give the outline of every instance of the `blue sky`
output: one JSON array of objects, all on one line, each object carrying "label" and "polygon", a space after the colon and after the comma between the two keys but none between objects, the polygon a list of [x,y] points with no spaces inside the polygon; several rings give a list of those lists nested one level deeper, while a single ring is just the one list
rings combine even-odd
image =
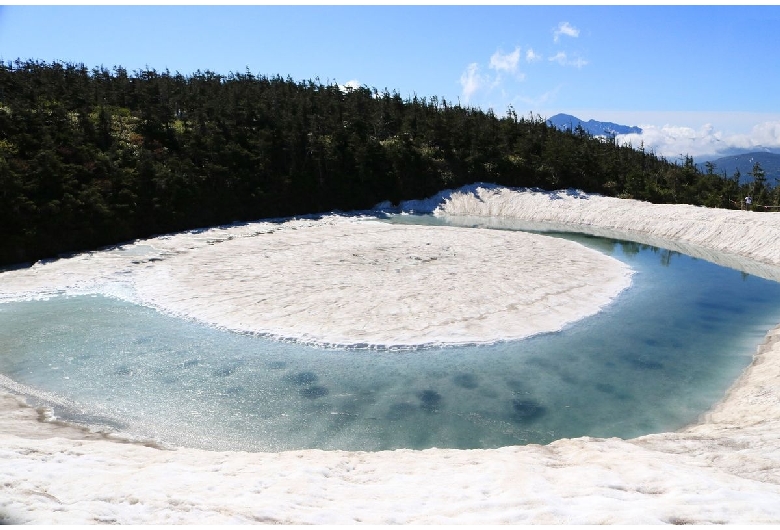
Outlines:
[{"label": "blue sky", "polygon": [[11,5],[0,8],[0,59],[7,61],[18,58],[83,63],[89,67],[121,65],[131,71],[149,68],[187,74],[202,70],[289,76],[296,80],[319,79],[324,82],[353,83],[399,92],[403,96],[437,96],[461,104],[493,109],[501,116],[511,104],[520,115],[539,114],[546,117],[563,112],[590,119],[643,126],[643,136],[626,138],[636,146],[640,141],[663,156],[708,154],[732,145],[780,147],[780,6],[537,6],[401,5],[281,6],[261,5],[209,6],[106,5],[64,6]]}]

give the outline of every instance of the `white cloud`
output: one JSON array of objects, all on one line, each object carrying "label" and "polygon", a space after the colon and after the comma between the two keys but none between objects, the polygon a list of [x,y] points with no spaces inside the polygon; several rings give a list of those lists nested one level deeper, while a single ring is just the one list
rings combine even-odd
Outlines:
[{"label": "white cloud", "polygon": [[755,145],[759,145],[767,147],[780,147],[780,121],[759,123],[752,129],[751,140]]},{"label": "white cloud", "polygon": [[529,48],[526,53],[526,61],[530,63],[538,61],[542,59],[542,56],[536,53],[535,53],[533,49]]},{"label": "white cloud", "polygon": [[[465,104],[484,104],[491,103],[487,98],[494,97],[508,103],[509,94],[519,94],[520,86],[517,82],[525,81],[526,75],[520,71],[520,62],[524,59],[527,63],[539,62],[545,58],[529,46],[525,51],[518,46],[508,53],[499,48],[490,57],[487,63],[473,62],[469,64],[461,74],[459,81],[462,89],[461,98]],[[548,58],[548,62],[555,63],[565,67],[583,68],[589,62],[576,54],[568,55],[563,50]],[[526,104],[538,105],[547,103],[558,91],[559,87],[545,95],[536,97],[515,96],[514,100]],[[564,22],[560,26],[558,33],[570,36],[575,36],[579,35],[579,30]]]},{"label": "white cloud", "polygon": [[572,66],[577,68],[581,68],[588,64],[588,61],[581,58],[577,57],[573,59],[569,59],[566,53],[561,51],[555,55],[547,59],[552,62],[556,62],[562,66]]},{"label": "white cloud", "polygon": [[727,135],[717,129],[711,124],[707,123],[696,129],[689,127],[666,124],[662,126],[648,125],[642,125],[643,132],[639,134],[618,135],[617,140],[622,143],[628,143],[637,148],[642,142],[647,150],[671,160],[687,155],[695,157],[715,156],[732,148],[750,149],[764,147],[780,148],[780,121],[767,121],[755,125],[750,133]]},{"label": "white cloud", "polygon": [[462,87],[462,94],[464,98],[464,102],[467,103],[474,93],[485,86],[489,80],[479,73],[479,65],[476,63],[470,63],[460,77],[460,83]]},{"label": "white cloud", "polygon": [[512,53],[507,54],[503,54],[500,50],[496,51],[490,59],[490,63],[489,67],[498,71],[506,71],[514,73],[517,71],[517,67],[520,57],[520,48],[516,47]]},{"label": "white cloud", "polygon": [[557,62],[562,65],[566,65],[567,59],[566,53],[564,52],[558,52],[555,56],[549,57],[548,60],[552,62]]},{"label": "white cloud", "polygon": [[579,37],[579,29],[572,26],[567,22],[560,22],[558,29],[554,30],[554,42],[558,42],[560,36],[563,35],[575,38]]}]

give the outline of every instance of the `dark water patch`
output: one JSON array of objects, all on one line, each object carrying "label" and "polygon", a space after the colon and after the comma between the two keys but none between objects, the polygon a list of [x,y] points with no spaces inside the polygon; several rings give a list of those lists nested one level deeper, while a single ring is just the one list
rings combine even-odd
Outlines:
[{"label": "dark water patch", "polygon": [[325,387],[316,385],[303,388],[299,391],[300,395],[305,398],[314,400],[325,396],[329,394],[329,390]]},{"label": "dark water patch", "polygon": [[616,390],[614,386],[610,384],[600,383],[596,383],[595,388],[601,392],[614,395],[616,392]]},{"label": "dark water patch", "polygon": [[286,380],[293,384],[301,386],[306,385],[312,385],[318,381],[318,376],[313,372],[309,371],[305,371],[289,375],[285,377]]},{"label": "dark water patch", "polygon": [[395,403],[390,406],[385,418],[391,421],[400,421],[406,419],[417,412],[418,407],[410,403],[404,402],[399,403]]},{"label": "dark water patch", "polygon": [[232,375],[236,370],[236,366],[230,366],[219,368],[213,371],[212,375],[216,377],[226,377]]},{"label": "dark water patch", "polygon": [[433,390],[425,390],[418,393],[417,396],[420,402],[420,408],[429,413],[438,412],[442,399],[442,395]]},{"label": "dark water patch", "polygon": [[644,339],[640,342],[652,350],[659,350],[663,352],[669,351],[669,350],[683,347],[683,344],[679,340],[672,338],[664,338],[660,339]]},{"label": "dark water patch", "polygon": [[642,370],[661,370],[665,367],[661,362],[654,360],[640,357],[636,358],[627,357],[626,360],[629,364],[635,368]]},{"label": "dark water patch", "polygon": [[697,316],[697,320],[702,322],[713,323],[723,323],[728,322],[728,319],[724,316],[720,314],[706,313],[702,313]]},{"label": "dark water patch", "polygon": [[522,381],[515,379],[510,379],[505,381],[507,386],[513,394],[525,394],[528,390],[528,386]]},{"label": "dark water patch", "polygon": [[551,370],[558,370],[560,363],[544,357],[540,356],[534,356],[529,359],[528,363],[541,368]]},{"label": "dark water patch", "polygon": [[611,384],[601,383],[596,383],[594,386],[598,391],[608,395],[617,400],[622,401],[626,401],[631,399],[631,396],[627,394],[623,391],[619,389],[615,386]]},{"label": "dark water patch", "polygon": [[716,302],[702,301],[695,304],[701,310],[723,313],[727,313],[733,315],[741,315],[745,313],[746,309],[744,306],[749,301],[745,300],[734,300],[734,303],[722,302]]},{"label": "dark water patch", "polygon": [[474,389],[479,386],[477,377],[473,374],[467,373],[462,373],[454,376],[453,379],[454,384],[462,388],[467,389]]},{"label": "dark water patch", "polygon": [[570,372],[566,370],[559,370],[559,376],[561,381],[567,384],[572,386],[580,384],[581,378],[578,377]]},{"label": "dark water patch", "polygon": [[130,367],[126,366],[120,366],[114,373],[119,376],[131,376],[134,374],[134,370]]},{"label": "dark water patch", "polygon": [[528,422],[533,421],[541,417],[546,413],[546,409],[538,402],[532,399],[512,399],[512,406],[513,410],[512,419],[517,422]]}]

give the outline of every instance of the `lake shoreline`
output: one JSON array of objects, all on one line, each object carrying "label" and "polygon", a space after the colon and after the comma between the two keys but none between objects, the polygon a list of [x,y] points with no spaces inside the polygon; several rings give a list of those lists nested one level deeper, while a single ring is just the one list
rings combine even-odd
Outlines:
[{"label": "lake shoreline", "polygon": [[[768,333],[752,362],[727,393],[699,422],[675,432],[648,435],[629,440],[588,438],[563,439],[544,446],[535,445],[473,450],[400,450],[375,453],[313,450],[278,453],[230,453],[185,449],[165,450],[95,438],[73,427],[41,422],[39,413],[8,394],[0,396],[0,474],[9,478],[0,487],[0,522],[166,524],[186,523],[379,524],[635,524],[780,523],[780,324]],[[780,265],[780,245],[774,241],[780,230],[780,215],[705,209],[683,205],[661,205],[564,192],[543,193],[473,186],[438,199],[438,214],[483,216],[500,215],[587,229],[625,232],[626,236],[669,239],[765,264],[770,274]]]}]

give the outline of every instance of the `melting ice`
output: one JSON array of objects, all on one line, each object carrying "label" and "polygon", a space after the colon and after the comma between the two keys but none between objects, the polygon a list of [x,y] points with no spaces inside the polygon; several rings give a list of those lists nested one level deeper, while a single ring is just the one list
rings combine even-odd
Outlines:
[{"label": "melting ice", "polygon": [[413,348],[405,350],[314,347],[218,329],[114,298],[87,294],[0,305],[0,340],[6,353],[0,359],[0,371],[25,386],[28,394],[53,407],[59,417],[106,427],[168,444],[216,449],[275,451],[307,448],[361,450],[440,447],[483,448],[536,443],[577,436],[628,437],[674,429],[691,422],[716,401],[749,362],[756,342],[780,316],[775,303],[780,292],[777,284],[668,251],[614,240],[568,235],[579,242],[613,256],[637,271],[631,287],[601,313],[565,327],[561,332],[487,345]]}]

